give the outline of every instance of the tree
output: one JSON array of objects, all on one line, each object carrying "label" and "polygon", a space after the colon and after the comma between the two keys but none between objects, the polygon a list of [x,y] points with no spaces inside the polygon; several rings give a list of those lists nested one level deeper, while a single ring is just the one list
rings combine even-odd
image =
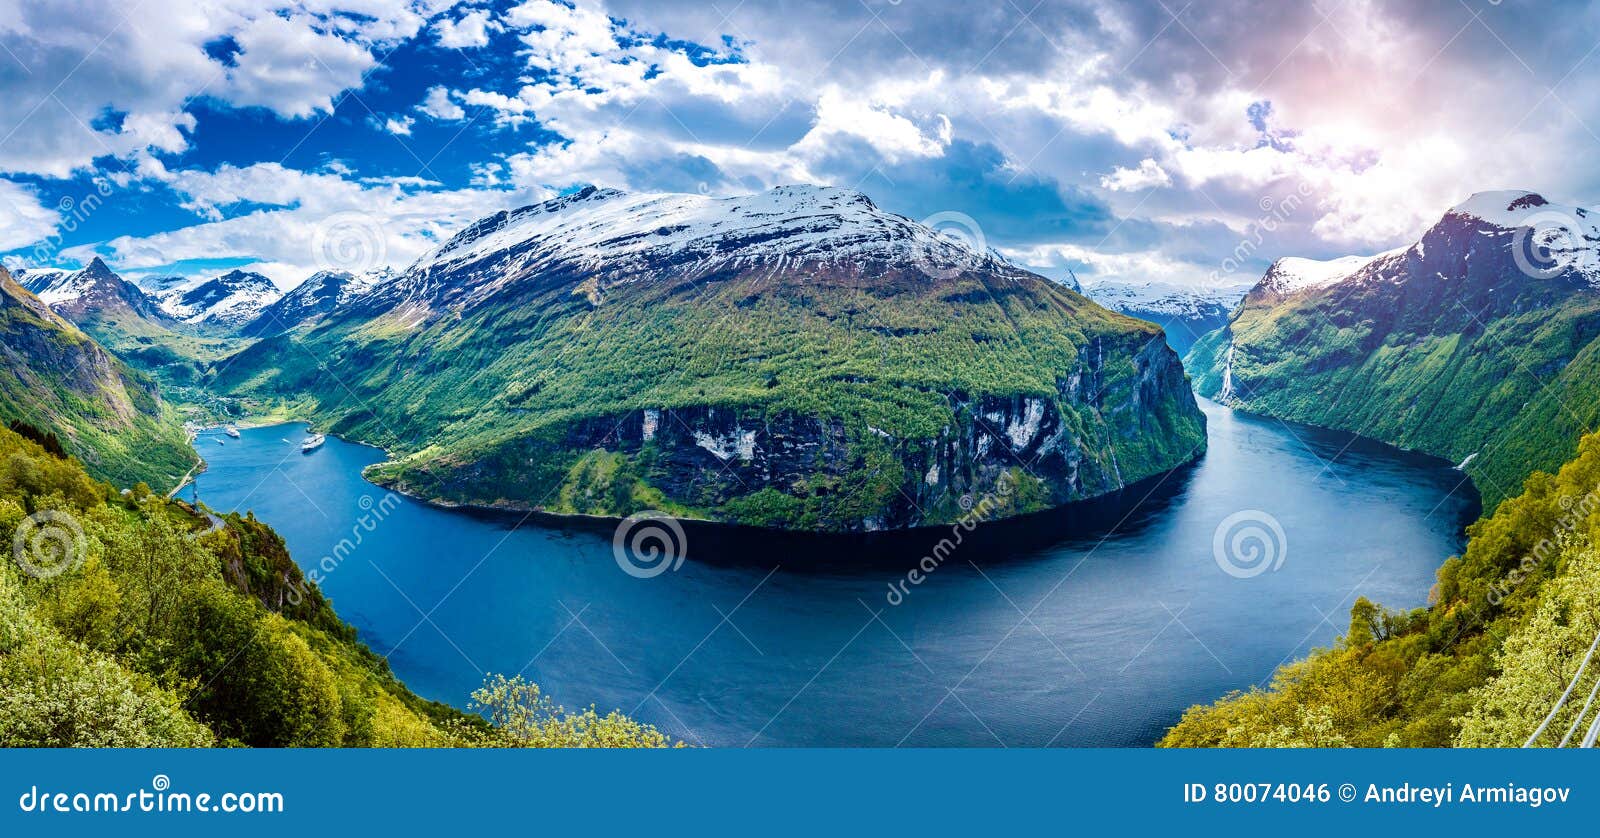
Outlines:
[{"label": "tree", "polygon": [[508,679],[502,674],[488,676],[482,687],[473,693],[473,702],[468,708],[486,714],[497,734],[494,744],[516,747],[578,748],[591,747],[624,748],[655,748],[672,746],[671,740],[656,729],[615,712],[602,716],[591,707],[578,714],[569,713],[543,696],[538,686],[519,675]]}]

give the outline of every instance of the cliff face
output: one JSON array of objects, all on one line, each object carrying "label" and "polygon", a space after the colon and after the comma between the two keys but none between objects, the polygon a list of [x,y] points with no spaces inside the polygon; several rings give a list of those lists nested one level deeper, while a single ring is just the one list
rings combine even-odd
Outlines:
[{"label": "cliff face", "polygon": [[[670,508],[675,514],[771,527],[829,531],[873,531],[958,521],[980,502],[986,518],[1024,514],[1106,494],[1194,459],[1205,449],[1204,425],[1177,356],[1157,337],[1135,333],[1090,344],[1080,365],[1058,376],[1052,393],[989,395],[948,394],[945,423],[930,435],[901,435],[845,417],[807,415],[760,405],[663,407],[589,417],[509,441],[466,461],[408,467],[379,466],[373,478],[437,500],[567,513],[622,515],[645,506]],[[529,488],[558,483],[539,504],[525,500]],[[541,466],[552,462],[573,463],[564,474],[544,479]]]},{"label": "cliff face", "polygon": [[264,341],[227,365],[222,385],[251,398],[311,404],[332,431],[383,444],[395,457],[371,475],[424,497],[452,502],[619,516],[650,508],[700,518],[787,528],[856,531],[955,521],[984,495],[989,516],[1028,512],[1098,495],[1178,466],[1201,453],[1205,427],[1177,359],[1155,327],[1105,310],[1073,291],[880,210],[860,194],[821,188],[789,188],[740,199],[584,193],[487,219],[316,327]]}]

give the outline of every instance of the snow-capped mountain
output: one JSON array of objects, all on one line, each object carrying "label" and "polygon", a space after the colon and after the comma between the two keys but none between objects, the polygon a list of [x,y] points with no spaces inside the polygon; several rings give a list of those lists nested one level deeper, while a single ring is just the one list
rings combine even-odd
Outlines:
[{"label": "snow-capped mountain", "polygon": [[1362,256],[1354,255],[1326,260],[1317,260],[1300,257],[1284,257],[1273,263],[1257,286],[1258,290],[1284,296],[1325,287],[1338,282],[1359,270],[1369,263],[1388,254],[1377,256]]},{"label": "snow-capped mountain", "polygon": [[146,293],[158,299],[164,297],[183,286],[192,284],[192,278],[180,275],[166,274],[162,275],[148,275],[140,277],[134,280],[135,284]]},{"label": "snow-capped mountain", "polygon": [[1353,255],[1324,261],[1290,256],[1277,260],[1250,294],[1283,297],[1337,285],[1353,278],[1397,273],[1406,269],[1408,257],[1426,259],[1431,241],[1435,248],[1471,249],[1473,236],[1495,247],[1503,247],[1520,276],[1532,279],[1564,276],[1600,289],[1600,214],[1581,207],[1551,203],[1539,194],[1519,189],[1478,192],[1446,211],[1440,222],[1416,243],[1372,256]]},{"label": "snow-capped mountain", "polygon": [[1203,423],[1178,358],[1148,326],[1091,304],[1061,284],[1020,268],[961,236],[884,211],[859,192],[792,185],[740,198],[629,193],[593,189],[480,220],[412,265],[399,277],[335,307],[314,324],[256,342],[219,371],[215,386],[234,395],[322,404],[317,422],[359,436],[405,438],[389,470],[371,475],[450,502],[616,515],[642,491],[693,508],[696,517],[791,528],[877,531],[959,518],[961,497],[982,495],[1025,462],[1037,491],[1003,514],[1017,514],[1109,492],[1186,461],[1205,445]]},{"label": "snow-capped mountain", "polygon": [[[25,290],[0,266],[0,400],[7,420],[18,419],[52,432],[66,452],[75,456],[91,474],[126,486],[151,476],[182,472],[193,464],[196,456],[164,405],[154,378],[138,374],[33,293]],[[65,278],[85,271],[26,271],[35,285],[61,303],[87,300],[109,283],[65,282]],[[102,272],[91,263],[91,275]],[[60,296],[75,293],[70,301]]]},{"label": "snow-capped mountain", "polygon": [[1600,381],[1600,216],[1584,208],[1553,203],[1537,193],[1514,190],[1477,193],[1449,209],[1415,243],[1375,256],[1328,260],[1281,259],[1251,290],[1225,327],[1197,342],[1186,359],[1198,392],[1260,413],[1350,431],[1461,463],[1490,504],[1507,496],[1503,487],[1521,487],[1529,466],[1551,470],[1567,460],[1580,434],[1592,429],[1594,397]]},{"label": "snow-capped mountain", "polygon": [[1125,313],[1136,311],[1188,317],[1199,317],[1213,314],[1217,309],[1230,310],[1252,286],[1250,282],[1218,287],[1195,287],[1172,283],[1143,282],[1099,281],[1085,285],[1083,293],[1108,308]]},{"label": "snow-capped mountain", "polygon": [[802,268],[819,276],[893,266],[900,271],[911,267],[933,277],[976,271],[1020,272],[990,250],[980,250],[956,229],[951,236],[878,208],[860,192],[825,186],[783,186],[749,196],[719,198],[693,194],[634,194],[594,188],[482,219],[411,265],[398,280],[372,295],[376,303],[388,305],[404,299],[436,311],[446,306],[475,306],[528,276],[583,276],[594,281],[588,291],[599,295],[605,288],[644,279],[699,279],[724,272],[742,272],[757,266],[774,273]]},{"label": "snow-capped mountain", "polygon": [[240,270],[235,270],[189,287],[181,287],[162,299],[162,306],[167,313],[183,322],[235,328],[253,321],[264,308],[282,297],[282,293],[272,281],[262,274]]},{"label": "snow-capped mountain", "polygon": [[11,271],[14,280],[24,288],[37,296],[46,289],[58,283],[60,279],[75,272],[69,269],[53,268],[18,268]]},{"label": "snow-capped mountain", "polygon": [[1163,327],[1170,345],[1182,355],[1201,336],[1225,324],[1229,315],[1252,286],[1246,283],[1215,287],[1199,287],[1153,281],[1143,282],[1102,281],[1092,281],[1084,286],[1083,293],[1096,302],[1115,311],[1154,322]]},{"label": "snow-capped mountain", "polygon": [[110,270],[103,260],[97,257],[81,270],[42,269],[17,271],[23,286],[59,314],[80,325],[90,318],[108,319],[130,314],[153,320],[165,320],[165,316],[154,301],[137,287]]},{"label": "snow-capped mountain", "polygon": [[341,271],[325,271],[314,274],[273,303],[262,308],[257,316],[240,329],[240,334],[249,337],[260,337],[278,334],[319,319],[376,287],[393,279],[395,275],[392,270],[385,268],[357,274]]}]

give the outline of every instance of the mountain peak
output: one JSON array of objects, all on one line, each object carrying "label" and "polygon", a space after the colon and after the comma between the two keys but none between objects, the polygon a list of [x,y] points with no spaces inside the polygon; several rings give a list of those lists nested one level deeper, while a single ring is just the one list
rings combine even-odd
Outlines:
[{"label": "mountain peak", "polygon": [[1335,284],[1348,277],[1379,257],[1352,255],[1332,259],[1320,260],[1301,257],[1282,257],[1273,263],[1257,287],[1284,295],[1320,288]]},{"label": "mountain peak", "polygon": [[1446,215],[1464,216],[1478,219],[1502,227],[1523,227],[1531,217],[1539,213],[1557,213],[1579,219],[1588,218],[1589,211],[1580,207],[1552,203],[1539,193],[1526,190],[1495,190],[1475,193],[1464,201],[1450,208]]},{"label": "mountain peak", "polygon": [[415,263],[407,274],[425,273],[492,261],[501,264],[492,273],[503,277],[509,267],[518,273],[543,271],[559,264],[576,271],[606,273],[614,280],[642,274],[658,276],[668,267],[703,274],[723,267],[807,263],[857,264],[866,261],[925,266],[930,274],[982,268],[998,260],[975,245],[878,208],[864,193],[825,185],[791,184],[748,195],[724,197],[673,193],[628,193],[590,187],[573,194],[481,219]]},{"label": "mountain peak", "polygon": [[271,279],[261,274],[236,268],[228,272],[183,289],[163,298],[163,309],[169,315],[189,323],[209,323],[232,327],[243,325],[256,317],[263,308],[280,298],[282,294]]},{"label": "mountain peak", "polygon": [[219,276],[215,279],[229,286],[240,285],[260,285],[264,283],[275,288],[275,284],[266,275],[237,268]]}]

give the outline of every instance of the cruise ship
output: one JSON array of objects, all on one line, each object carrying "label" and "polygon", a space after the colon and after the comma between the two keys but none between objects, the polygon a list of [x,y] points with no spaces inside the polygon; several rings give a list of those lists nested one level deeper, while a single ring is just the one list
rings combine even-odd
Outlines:
[{"label": "cruise ship", "polygon": [[325,434],[314,433],[305,438],[301,446],[302,453],[310,453],[323,445],[326,439]]}]

